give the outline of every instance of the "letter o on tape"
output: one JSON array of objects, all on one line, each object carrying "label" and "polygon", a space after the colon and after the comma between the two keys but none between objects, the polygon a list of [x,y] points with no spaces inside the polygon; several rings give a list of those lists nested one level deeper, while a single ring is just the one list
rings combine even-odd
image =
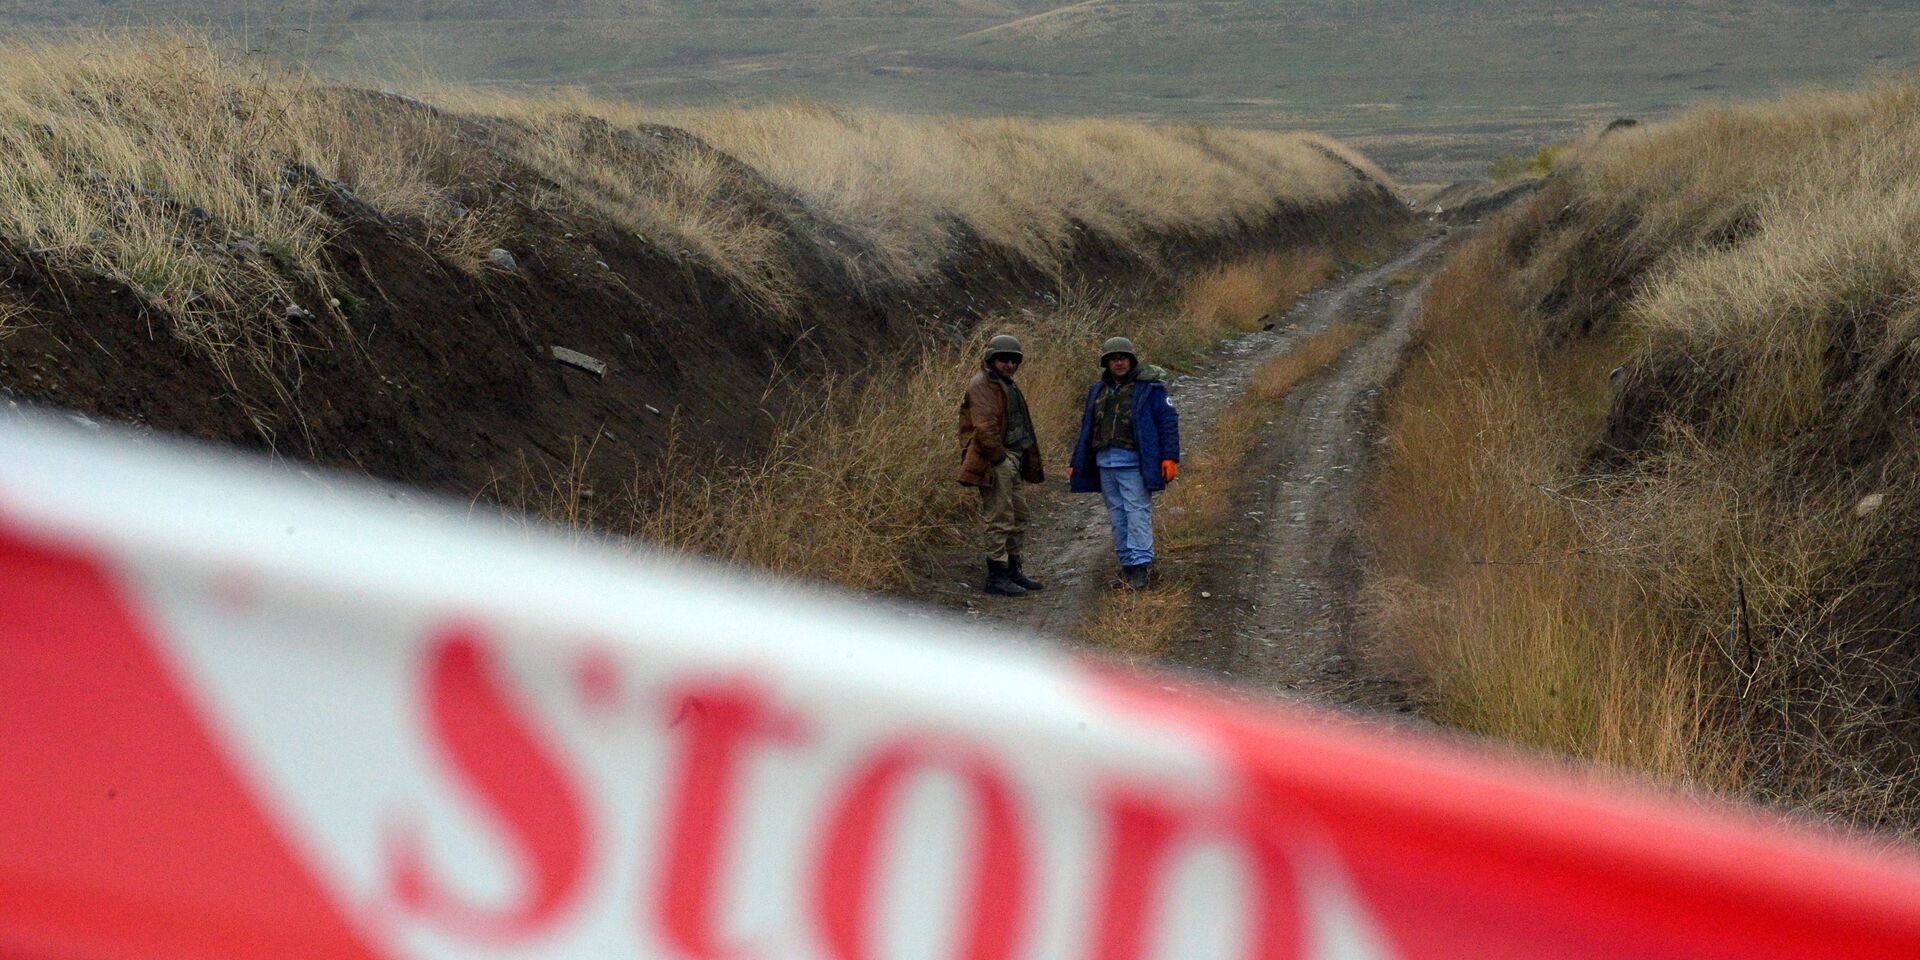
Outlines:
[{"label": "letter o on tape", "polygon": [[874,960],[868,941],[885,819],[912,773],[927,767],[943,768],[957,774],[974,800],[975,853],[961,925],[959,960],[1006,960],[1015,953],[1027,906],[1028,868],[1024,838],[1009,783],[986,755],[972,748],[926,742],[897,742],[881,751],[861,769],[831,814],[815,886],[817,923],[835,960]]}]

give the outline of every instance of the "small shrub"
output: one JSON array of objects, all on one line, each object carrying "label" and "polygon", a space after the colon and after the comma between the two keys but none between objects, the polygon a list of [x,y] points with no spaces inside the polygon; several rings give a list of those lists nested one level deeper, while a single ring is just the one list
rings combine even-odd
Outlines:
[{"label": "small shrub", "polygon": [[1566,153],[1569,148],[1563,145],[1547,145],[1539,148],[1534,156],[1525,161],[1522,172],[1529,177],[1544,177],[1550,174]]},{"label": "small shrub", "polygon": [[1527,173],[1528,159],[1515,153],[1498,156],[1488,164],[1488,178],[1498,183],[1508,182],[1519,178]]}]

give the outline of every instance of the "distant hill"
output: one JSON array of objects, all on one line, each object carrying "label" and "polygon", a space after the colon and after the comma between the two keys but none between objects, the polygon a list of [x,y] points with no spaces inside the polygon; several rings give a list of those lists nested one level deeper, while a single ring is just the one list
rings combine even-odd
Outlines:
[{"label": "distant hill", "polygon": [[588,87],[596,92],[669,104],[805,96],[913,111],[1169,118],[1325,130],[1363,146],[1409,179],[1448,179],[1478,173],[1492,154],[1519,150],[1619,115],[1659,116],[1700,100],[1756,98],[1811,84],[1849,84],[1871,74],[1911,70],[1920,59],[1920,9],[1906,0],[1630,0],[1626,2],[1523,0],[1497,5],[1471,0],[1193,0],[1189,2],[1010,0],[564,0],[535,5],[497,0],[123,0],[0,0],[0,23],[49,29],[189,23],[216,26],[264,50],[327,70],[403,79]]}]

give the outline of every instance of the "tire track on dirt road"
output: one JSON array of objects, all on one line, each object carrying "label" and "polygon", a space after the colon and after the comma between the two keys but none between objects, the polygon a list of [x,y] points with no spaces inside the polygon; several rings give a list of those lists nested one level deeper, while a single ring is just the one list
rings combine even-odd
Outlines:
[{"label": "tire track on dirt road", "polygon": [[1416,284],[1376,290],[1348,312],[1347,321],[1366,325],[1372,334],[1345,351],[1341,359],[1290,395],[1246,463],[1253,480],[1237,495],[1234,526],[1215,555],[1204,559],[1201,581],[1212,594],[1194,631],[1169,653],[1174,662],[1254,688],[1288,692],[1328,703],[1380,712],[1412,713],[1417,708],[1407,683],[1361,650],[1355,601],[1362,574],[1362,510],[1366,481],[1379,448],[1379,395],[1400,364],[1430,280],[1430,270]]},{"label": "tire track on dirt road", "polygon": [[[1423,238],[1384,263],[1306,295],[1272,330],[1253,333],[1223,344],[1201,371],[1174,379],[1170,391],[1181,413],[1183,450],[1202,450],[1222,412],[1247,391],[1254,371],[1339,321],[1360,322],[1369,335],[1348,349],[1338,362],[1295,390],[1251,457],[1237,507],[1252,496],[1267,505],[1236,509],[1237,522],[1220,548],[1176,564],[1200,573],[1200,583],[1222,580],[1194,619],[1219,625],[1196,629],[1166,652],[1170,662],[1264,687],[1312,691],[1337,688],[1321,675],[1339,675],[1348,661],[1330,653],[1352,618],[1335,611],[1352,591],[1351,556],[1359,491],[1372,448],[1371,407],[1407,341],[1417,295],[1390,291],[1388,280],[1409,271],[1429,272],[1445,238]],[[935,591],[945,605],[961,607],[983,626],[1018,636],[1068,637],[1110,583],[1115,565],[1105,511],[1096,495],[1066,495],[1063,465],[1042,497],[1027,549],[1028,569],[1049,585],[1043,592],[1016,599],[986,597],[955,575],[944,576]],[[1270,524],[1243,514],[1275,517]]]}]

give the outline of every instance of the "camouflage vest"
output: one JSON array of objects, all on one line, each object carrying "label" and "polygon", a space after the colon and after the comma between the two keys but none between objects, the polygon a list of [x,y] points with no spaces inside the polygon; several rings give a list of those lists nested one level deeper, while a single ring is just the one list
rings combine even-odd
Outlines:
[{"label": "camouflage vest", "polygon": [[1010,452],[1022,452],[1034,446],[1036,440],[1027,406],[1023,396],[1012,380],[999,378],[1007,394],[1007,406],[1003,439],[1003,446]]},{"label": "camouflage vest", "polygon": [[1131,379],[1118,385],[1103,384],[1095,400],[1092,446],[1095,451],[1110,448],[1137,450],[1133,422],[1133,393],[1137,382]]}]

